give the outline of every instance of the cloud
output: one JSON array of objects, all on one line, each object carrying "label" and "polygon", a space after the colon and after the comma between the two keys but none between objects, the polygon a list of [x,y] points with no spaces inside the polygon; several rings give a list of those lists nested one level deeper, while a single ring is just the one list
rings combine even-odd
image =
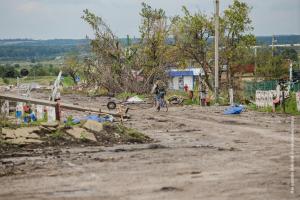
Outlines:
[{"label": "cloud", "polygon": [[[118,36],[123,37],[127,34],[138,37],[139,33],[138,27],[141,21],[139,14],[141,7],[141,3],[144,1],[154,8],[163,8],[168,16],[173,16],[177,14],[182,14],[181,7],[184,5],[193,12],[198,11],[205,12],[205,14],[210,15],[214,12],[214,0],[4,0],[0,0],[0,28],[1,26],[0,38],[13,38],[17,37],[22,38],[26,37],[29,38],[84,38],[86,34],[92,33],[87,24],[80,18],[83,13],[82,11],[87,8],[99,16],[101,16]],[[254,33],[258,35],[283,34],[300,34],[300,0],[241,0],[246,2],[253,7],[251,14],[253,21],[254,28]],[[234,0],[220,0],[221,8],[221,12]]]},{"label": "cloud", "polygon": [[28,13],[39,11],[45,8],[42,4],[41,2],[35,1],[25,1],[27,2],[23,2],[19,4],[17,4],[16,9],[16,10],[21,12]]}]

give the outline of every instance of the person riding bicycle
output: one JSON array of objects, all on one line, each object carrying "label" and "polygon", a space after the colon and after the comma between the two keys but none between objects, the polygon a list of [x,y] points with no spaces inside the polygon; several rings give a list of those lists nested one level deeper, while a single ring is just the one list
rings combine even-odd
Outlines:
[{"label": "person riding bicycle", "polygon": [[166,86],[164,82],[160,80],[157,80],[154,85],[151,92],[153,94],[155,94],[155,100],[157,104],[157,109],[160,110],[160,103],[159,103],[163,98],[164,100],[164,98],[166,94]]}]

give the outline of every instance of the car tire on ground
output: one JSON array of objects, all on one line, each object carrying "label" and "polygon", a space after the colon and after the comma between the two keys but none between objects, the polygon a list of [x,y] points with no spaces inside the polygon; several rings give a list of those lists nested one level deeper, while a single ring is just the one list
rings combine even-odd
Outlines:
[{"label": "car tire on ground", "polygon": [[116,109],[116,103],[112,101],[111,101],[107,103],[107,108],[111,110]]}]

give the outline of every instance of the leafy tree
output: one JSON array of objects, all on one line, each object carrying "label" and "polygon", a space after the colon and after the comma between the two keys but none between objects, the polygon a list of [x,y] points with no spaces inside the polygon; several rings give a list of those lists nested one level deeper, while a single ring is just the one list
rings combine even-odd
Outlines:
[{"label": "leafy tree", "polygon": [[168,46],[166,42],[169,36],[169,31],[170,27],[168,23],[168,19],[163,9],[154,9],[150,6],[145,3],[142,3],[142,9],[140,13],[142,20],[141,24],[139,28],[141,36],[140,42],[138,48],[140,58],[139,62],[142,68],[144,76],[146,77],[145,88],[148,88],[153,81],[157,78],[164,78],[166,68],[165,67],[168,62],[167,53],[168,55]]},{"label": "leafy tree", "polygon": [[19,76],[19,71],[17,71],[15,67],[9,64],[5,64],[7,65],[1,65],[0,68],[0,76],[3,78],[15,78]]},{"label": "leafy tree", "polygon": [[14,67],[16,68],[20,68],[20,65],[19,64],[15,64]]},{"label": "leafy tree", "polygon": [[276,80],[284,78],[287,78],[289,74],[288,62],[286,61],[282,55],[278,55],[272,56],[272,50],[269,48],[265,47],[261,49],[260,48],[257,52],[256,63],[256,76],[261,77],[265,79],[272,80],[272,79]]},{"label": "leafy tree", "polygon": [[64,73],[70,76],[75,84],[77,83],[76,81],[76,77],[78,76],[81,69],[81,65],[79,61],[78,55],[74,53],[68,55],[67,56],[64,61],[64,63],[62,69],[63,73]]},{"label": "leafy tree", "polygon": [[31,65],[31,70],[30,68],[29,75],[32,76],[45,76],[50,75],[48,69],[43,64],[39,63],[35,65]]},{"label": "leafy tree", "polygon": [[246,59],[251,51],[251,46],[255,45],[256,41],[254,35],[250,33],[253,29],[251,24],[252,22],[249,16],[251,9],[247,4],[238,0],[234,0],[233,4],[228,7],[224,12],[224,15],[221,20],[221,31],[220,42],[222,47],[220,54],[221,58],[220,63],[227,66],[226,74],[227,80],[227,88],[234,88],[238,86],[234,84],[234,78],[236,74],[244,70],[240,68],[246,65],[244,64],[249,64],[249,59]]},{"label": "leafy tree", "polygon": [[182,55],[186,61],[195,63],[203,69],[205,74],[205,80],[209,88],[212,89],[212,85],[209,79],[209,75],[212,71],[212,69],[208,62],[209,58],[209,50],[211,50],[211,46],[209,44],[209,40],[213,35],[213,19],[199,12],[192,14],[188,11],[186,7],[182,8],[184,15],[183,17],[178,16],[172,19],[173,23],[172,30],[174,37],[176,46],[179,53],[178,54]]},{"label": "leafy tree", "polygon": [[296,50],[292,48],[284,48],[286,49],[282,49],[280,52],[280,53],[284,59],[288,59],[294,62],[298,62],[299,58],[298,59],[298,54]]}]

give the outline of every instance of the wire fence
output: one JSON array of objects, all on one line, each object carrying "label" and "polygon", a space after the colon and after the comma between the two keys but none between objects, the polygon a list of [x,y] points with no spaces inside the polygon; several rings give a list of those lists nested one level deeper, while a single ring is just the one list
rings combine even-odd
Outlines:
[{"label": "wire fence", "polygon": [[[260,82],[250,81],[244,82],[244,97],[247,99],[255,99],[255,96],[256,90],[261,90],[265,91],[270,90],[276,90],[277,84],[278,86],[278,81],[276,80],[268,80],[264,81],[258,81]],[[291,85],[291,90],[296,92],[300,91],[300,82],[298,82]]]}]

